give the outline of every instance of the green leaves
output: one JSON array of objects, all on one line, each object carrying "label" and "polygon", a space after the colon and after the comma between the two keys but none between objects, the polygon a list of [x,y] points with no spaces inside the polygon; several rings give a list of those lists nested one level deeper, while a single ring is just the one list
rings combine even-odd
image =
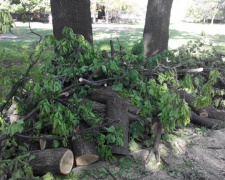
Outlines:
[{"label": "green leaves", "polygon": [[123,131],[121,126],[120,126],[116,128],[113,126],[109,126],[111,127],[104,127],[104,129],[107,133],[106,135],[101,133],[98,134],[97,141],[97,149],[99,153],[101,158],[104,159],[109,159],[112,155],[112,145],[115,144],[119,146],[123,146]]},{"label": "green leaves", "polygon": [[11,136],[11,137],[17,133],[21,133],[24,129],[24,123],[23,119],[22,119],[18,120],[18,121],[14,123],[9,126],[8,127],[6,133],[7,135]]}]

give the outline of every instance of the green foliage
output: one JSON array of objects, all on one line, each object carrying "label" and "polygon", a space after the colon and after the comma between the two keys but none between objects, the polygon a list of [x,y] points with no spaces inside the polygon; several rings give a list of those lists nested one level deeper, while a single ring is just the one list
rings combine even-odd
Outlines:
[{"label": "green foliage", "polygon": [[145,123],[141,121],[136,121],[131,123],[130,122],[129,128],[129,132],[133,138],[136,138],[143,137],[144,132],[145,128]]},{"label": "green foliage", "polygon": [[8,10],[0,10],[0,34],[8,32],[13,26],[12,25],[13,21],[9,15],[10,14],[6,11]]},{"label": "green foliage", "polygon": [[133,48],[132,46],[131,54],[137,55],[137,59],[136,57],[138,63],[139,63],[143,62],[145,58],[144,53],[144,51],[143,40],[138,43],[134,44]]},{"label": "green foliage", "polygon": [[200,0],[196,1],[191,1],[188,8],[187,15],[195,21],[198,22],[203,21],[207,19],[212,19],[215,17],[219,19],[222,19],[223,17],[223,12],[225,8],[225,4],[224,6],[225,1],[223,0],[213,0],[215,1],[207,0]]},{"label": "green foliage", "polygon": [[[0,167],[0,177],[4,175],[5,174],[11,174],[11,179],[19,180],[20,179],[27,178],[38,179],[40,178],[35,178],[33,175],[32,169],[29,165],[29,161],[30,161],[36,157],[32,155],[28,152],[28,147],[27,145],[25,146],[18,146],[18,150],[20,151],[20,155],[16,155],[16,156],[10,159],[0,159],[1,160]],[[5,157],[7,157],[7,154],[5,154]]]},{"label": "green foliage", "polygon": [[112,157],[112,145],[114,144],[119,146],[123,146],[123,131],[121,126],[120,126],[117,128],[113,127],[115,126],[110,126],[109,128],[105,127],[104,129],[107,133],[107,135],[100,133],[97,138],[97,145],[98,145],[97,149],[101,158],[104,159],[108,159]]},{"label": "green foliage", "polygon": [[[176,68],[199,68],[195,61],[197,57],[201,62],[210,64],[211,70],[215,67],[212,62],[217,58],[211,50],[202,45],[204,42],[200,40],[190,43],[174,52],[165,52],[150,59],[146,67],[139,64],[143,62],[144,58],[137,59],[143,52],[139,46],[132,49],[133,53],[119,54],[109,60],[103,57],[101,52],[94,50],[84,38],[83,36],[74,34],[70,28],[65,28],[63,32],[65,37],[59,41],[52,36],[47,36],[37,47],[34,54],[32,56],[34,61],[44,51],[54,46],[54,57],[47,58],[43,64],[34,76],[29,76],[29,81],[25,82],[18,92],[27,92],[28,99],[21,99],[19,103],[19,110],[24,116],[37,106],[40,111],[35,118],[31,118],[27,121],[20,120],[8,127],[3,118],[1,121],[1,130],[6,134],[12,136],[16,133],[21,133],[26,129],[33,129],[28,133],[32,136],[39,136],[42,134],[56,135],[64,139],[64,145],[68,136],[72,136],[76,137],[73,131],[81,121],[85,121],[89,126],[93,127],[100,126],[103,122],[103,115],[93,111],[91,102],[83,102],[83,98],[90,96],[94,88],[90,85],[80,83],[80,78],[96,81],[108,78],[107,85],[110,86],[131,104],[141,108],[140,115],[145,117],[139,121],[131,123],[129,131],[133,141],[143,137],[143,134],[149,133],[148,125],[152,122],[153,116],[157,116],[166,131],[171,132],[178,126],[186,126],[190,121],[190,109],[187,104],[177,93],[173,92],[170,88],[185,89],[193,93],[195,97],[202,97],[201,101],[197,100],[195,105],[199,106],[207,102],[211,101],[212,96],[211,92],[218,76],[223,76],[217,71],[209,71],[208,76],[203,75],[195,76],[191,74],[187,74],[180,77]],[[104,132],[99,132],[91,134],[92,138],[97,142],[97,149],[102,159],[108,159],[112,157],[112,145],[123,146],[123,132],[122,127],[117,127],[111,126],[103,128]],[[74,87],[70,89],[74,94],[65,100],[61,94],[67,92],[68,85]],[[6,144],[10,146],[17,146],[15,140],[11,139]],[[152,139],[143,144],[148,147],[152,144]],[[53,141],[54,147],[59,145],[59,141]],[[32,102],[27,107],[26,100]],[[204,96],[209,99],[204,100]]]},{"label": "green foliage", "polygon": [[199,108],[205,106],[210,105],[212,102],[212,94],[211,96],[212,87],[215,83],[217,78],[220,76],[220,72],[216,70],[214,70],[210,72],[209,79],[207,83],[203,85],[202,90],[202,92],[203,96],[197,97],[193,103],[195,107]]}]

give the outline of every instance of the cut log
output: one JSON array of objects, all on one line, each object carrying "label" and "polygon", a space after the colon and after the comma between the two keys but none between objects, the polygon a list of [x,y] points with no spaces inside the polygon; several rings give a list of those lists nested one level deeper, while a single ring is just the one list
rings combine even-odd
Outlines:
[{"label": "cut log", "polygon": [[94,101],[106,104],[107,99],[115,97],[121,98],[121,96],[117,93],[110,88],[112,87],[107,87],[105,88],[95,88],[92,93],[91,98],[91,100],[95,100]]},{"label": "cut log", "polygon": [[204,115],[202,116],[206,116],[206,114],[208,114],[208,118],[210,118],[220,120],[225,122],[225,111],[219,110],[218,110],[213,106],[211,105],[201,108],[198,109],[193,106],[193,103],[195,99],[192,95],[187,93],[188,92],[181,90],[183,91],[179,91],[179,92],[181,96],[182,99],[183,97],[188,104],[192,110],[193,111],[199,115],[201,114],[198,114],[204,112]]},{"label": "cut log", "polygon": [[199,116],[193,112],[191,114],[191,121],[192,123],[207,127],[207,128],[211,128],[212,129],[218,126],[219,123],[221,123],[223,122],[215,119],[205,118]]},{"label": "cut log", "polygon": [[[51,149],[55,148],[54,145],[54,140],[40,139],[39,141],[40,149],[42,150],[47,149]],[[59,145],[57,146],[60,147],[65,147],[63,144],[62,140],[58,140]],[[70,149],[71,147],[69,142],[66,147]],[[43,134],[40,136],[47,136],[49,135],[45,135]]]},{"label": "cut log", "polygon": [[15,137],[17,144],[23,146],[24,144],[28,144],[29,146],[29,150],[32,151],[36,150],[40,150],[40,147],[38,141],[35,141],[30,139],[26,139],[22,137],[16,136]]},{"label": "cut log", "polygon": [[128,104],[121,98],[117,96],[114,97],[110,98],[107,100],[106,107],[106,114],[105,119],[106,117],[106,122],[109,122],[113,120],[120,120],[120,122],[116,122],[109,125],[109,126],[113,125],[116,128],[120,126],[122,126],[123,130],[123,147],[117,145],[113,145],[112,153],[126,155],[129,153],[128,136],[129,127],[128,110]]},{"label": "cut log", "polygon": [[[128,115],[129,121],[135,121],[142,120],[145,118],[137,114],[141,113],[140,112],[140,108],[137,107],[132,105],[128,105],[128,112],[129,110]],[[106,110],[106,105],[101,103],[85,99],[85,102],[90,101],[92,105],[93,110],[99,113],[105,114]]]},{"label": "cut log", "polygon": [[[95,88],[92,93],[91,100],[105,104],[106,104],[106,100],[111,97],[115,97],[122,98],[119,93],[117,93],[110,88],[112,87],[109,87],[105,88]],[[133,114],[138,115],[136,114],[140,114],[141,108],[136,107],[138,106],[132,105],[129,104],[128,107],[128,111]],[[123,100],[127,102],[130,100]]]},{"label": "cut log", "polygon": [[47,172],[51,172],[57,174],[63,174],[65,175],[69,174],[73,166],[74,162],[74,158],[73,153],[70,149],[62,148],[57,148],[53,149],[41,150],[31,151],[30,154],[35,156],[35,159],[31,160],[29,163],[33,170],[35,176],[36,175],[43,175],[47,173]]},{"label": "cut log", "polygon": [[197,112],[202,112],[202,111],[206,113],[207,113],[209,118],[217,119],[225,122],[225,111],[216,109],[214,106],[210,105],[205,107],[204,107],[197,110]]},{"label": "cut log", "polygon": [[196,111],[199,116],[205,118],[209,117],[208,116],[208,114],[206,110],[201,108]]},{"label": "cut log", "polygon": [[[87,140],[83,137],[83,133],[81,133],[76,135],[75,140],[72,141],[73,153],[74,151],[76,165],[79,166],[87,165],[97,161],[99,158],[98,154],[95,148],[96,146],[96,145],[93,141]],[[75,130],[75,132],[77,132],[81,131],[81,132],[87,128],[88,128],[86,124],[83,122],[81,122],[78,129]]]}]

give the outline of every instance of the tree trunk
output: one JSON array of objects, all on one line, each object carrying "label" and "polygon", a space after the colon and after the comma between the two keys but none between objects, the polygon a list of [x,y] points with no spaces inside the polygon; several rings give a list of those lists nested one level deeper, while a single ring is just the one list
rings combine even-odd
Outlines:
[{"label": "tree trunk", "polygon": [[215,12],[212,17],[211,22],[212,26],[214,23],[215,17],[217,13],[218,12]]},{"label": "tree trunk", "polygon": [[105,20],[108,25],[109,22],[109,10],[105,9]]},{"label": "tree trunk", "polygon": [[72,28],[75,34],[79,34],[83,35],[86,40],[92,45],[93,44],[92,29],[91,17],[90,8],[90,0],[51,0],[51,7],[53,22],[53,32],[54,36],[58,39],[62,39],[63,38],[62,31],[64,27],[68,27]]},{"label": "tree trunk", "polygon": [[169,30],[170,16],[171,9],[173,0],[148,0],[147,12],[146,16],[144,32],[143,39],[145,54],[148,58],[167,49],[168,47]]},{"label": "tree trunk", "polygon": [[93,23],[97,22],[96,21],[96,13],[97,13],[96,9],[97,5],[96,0],[93,0],[92,5],[93,6],[92,9],[93,19]]},{"label": "tree trunk", "polygon": [[40,150],[32,151],[31,150],[30,154],[35,156],[35,159],[31,160],[29,163],[32,168],[35,175],[43,175],[47,173],[47,172],[51,172],[57,174],[62,174],[66,175],[69,174],[73,166],[74,160],[73,152],[69,149],[63,148],[57,148],[55,149]]}]

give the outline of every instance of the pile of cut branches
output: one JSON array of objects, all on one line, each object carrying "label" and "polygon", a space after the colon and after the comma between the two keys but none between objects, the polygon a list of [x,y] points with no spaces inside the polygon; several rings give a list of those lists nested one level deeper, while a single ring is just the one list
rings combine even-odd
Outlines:
[{"label": "pile of cut branches", "polygon": [[[129,151],[129,144],[141,142],[143,147],[153,146],[145,163],[148,163],[154,152],[159,162],[159,153],[158,149],[163,129],[167,132],[171,132],[178,127],[187,125],[190,121],[209,128],[219,128],[224,127],[225,118],[225,111],[215,109],[223,107],[224,67],[224,55],[218,53],[213,46],[205,43],[205,39],[192,42],[174,51],[167,51],[149,58],[144,58],[142,43],[136,44],[130,53],[125,52],[124,47],[120,46],[119,50],[114,49],[113,41],[110,40],[111,52],[104,51],[100,52],[93,49],[81,35],[75,35],[70,28],[64,28],[64,39],[58,40],[51,36],[45,37],[38,45],[35,52],[30,57],[30,65],[27,71],[13,87],[0,108],[1,114],[0,157],[3,165],[0,166],[0,176],[5,175],[9,177],[32,177],[31,165],[34,175],[41,175],[49,171],[56,173],[68,174],[73,166],[74,162],[78,165],[85,165],[96,161],[100,158],[105,159],[111,158],[113,153],[127,155]],[[42,52],[54,47],[55,56],[44,61],[36,75],[31,75],[30,71],[35,68],[40,59]],[[22,172],[17,169],[21,167],[29,170]],[[13,163],[8,163],[10,158]],[[222,99],[218,104],[218,98]]]}]

